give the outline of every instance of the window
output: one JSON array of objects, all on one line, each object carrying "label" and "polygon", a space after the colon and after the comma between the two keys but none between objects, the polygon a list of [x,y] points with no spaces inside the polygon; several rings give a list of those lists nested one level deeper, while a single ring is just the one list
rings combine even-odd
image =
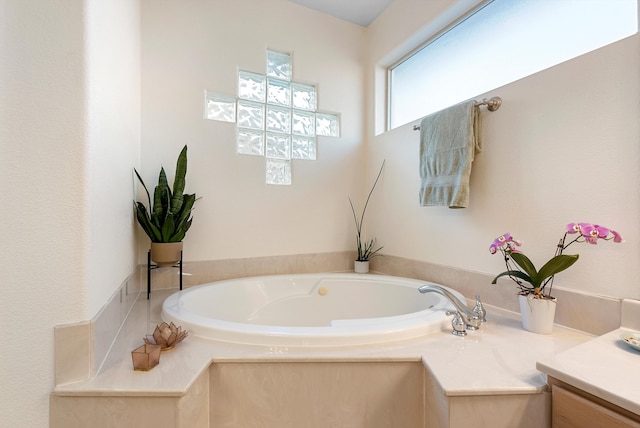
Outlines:
[{"label": "window", "polygon": [[637,33],[637,0],[493,0],[459,23],[430,41],[417,51],[389,69],[389,129],[394,128],[522,78]]}]

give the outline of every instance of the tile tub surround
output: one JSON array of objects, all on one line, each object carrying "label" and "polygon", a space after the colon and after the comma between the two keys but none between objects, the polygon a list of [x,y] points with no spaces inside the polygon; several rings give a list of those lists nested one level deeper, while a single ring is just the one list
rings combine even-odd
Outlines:
[{"label": "tile tub surround", "polygon": [[[183,267],[183,288],[215,281],[256,276],[286,274],[336,272],[346,272],[353,271],[353,262],[357,256],[355,251],[304,254],[221,260],[184,262]],[[179,287],[179,270],[174,268],[163,268],[151,270],[151,291],[160,289],[175,288]],[[147,279],[147,265],[138,266],[139,283],[146,289]]]},{"label": "tile tub surround", "polygon": [[[493,275],[459,269],[431,263],[384,255],[385,256],[372,258],[372,271],[383,274],[425,280],[448,286],[460,292],[469,299],[479,294],[483,302],[514,312],[519,312],[518,302],[514,285],[509,282],[503,282],[492,286]],[[621,325],[621,316],[622,308],[620,299],[600,296],[563,289],[559,286],[554,286],[553,293],[558,299],[558,304],[556,312],[555,323],[593,334],[598,335],[604,334],[617,328]]]},{"label": "tile tub surround", "polygon": [[226,362],[212,364],[210,368],[211,402],[211,425],[217,427],[330,427],[351,426],[374,427],[421,427],[424,419],[423,396],[423,380],[424,368],[420,361],[339,361],[287,362],[262,361],[258,362]]},{"label": "tile tub surround", "polygon": [[[89,321],[57,326],[54,328],[56,385],[88,379],[98,372],[106,357],[112,344],[137,298],[145,298],[140,293],[146,294],[147,280],[147,264],[139,266],[133,274],[124,281],[97,315]],[[351,270],[356,256],[356,251],[309,254],[195,262],[185,262],[183,268],[183,286],[186,287],[214,281],[251,276],[294,273],[343,272]],[[177,289],[179,282],[179,270],[171,267],[152,270],[152,289]]]},{"label": "tile tub surround", "polygon": [[622,302],[622,318],[621,327],[624,328],[633,330],[640,331],[640,301],[636,300],[624,299]]},{"label": "tile tub surround", "polygon": [[[126,280],[96,317],[91,321],[55,327],[56,385],[88,379],[96,374],[104,360],[114,339],[139,292],[146,291],[147,265],[139,265],[135,273]],[[187,287],[220,280],[261,275],[296,273],[343,272],[353,271],[354,251],[306,254],[252,258],[188,262],[184,263],[183,287]],[[471,299],[478,292],[485,303],[513,311],[518,311],[514,290],[510,284],[491,285],[492,276],[488,275],[419,261],[385,255],[372,259],[372,272],[431,281],[452,287]],[[620,300],[595,296],[568,291],[556,288],[557,293],[563,303],[557,308],[556,323],[594,334],[603,334],[620,326]],[[177,289],[179,282],[179,269],[161,268],[152,271],[152,290]]]},{"label": "tile tub surround", "polygon": [[[80,427],[80,420],[96,420],[94,412],[116,407],[141,419],[156,406],[169,406],[168,413],[186,416],[173,426],[208,426],[202,414],[194,411],[187,415],[179,411],[190,401],[181,398],[193,395],[198,400],[205,400],[202,388],[208,389],[209,424],[216,422],[211,403],[216,397],[215,373],[231,364],[244,370],[266,368],[256,364],[309,364],[309,370],[320,370],[328,364],[387,364],[401,376],[403,372],[415,370],[415,366],[424,367],[424,406],[439,406],[438,417],[451,418],[450,422],[462,423],[471,411],[476,421],[478,409],[487,409],[490,413],[485,420],[490,421],[498,414],[509,419],[495,426],[513,426],[513,419],[535,409],[536,414],[545,412],[548,401],[545,376],[535,368],[536,362],[592,339],[590,334],[556,326],[553,335],[539,335],[524,331],[516,314],[487,305],[489,321],[480,329],[463,338],[451,335],[448,330],[417,339],[376,346],[319,349],[237,345],[190,336],[173,350],[162,354],[160,364],[149,372],[134,372],[129,353],[140,345],[143,336],[159,323],[161,303],[175,290],[159,290],[152,294],[150,301],[138,299],[99,373],[91,379],[57,386],[51,396],[51,426]],[[203,386],[202,376],[208,377],[209,386]],[[293,397],[281,397],[282,404],[286,404]],[[390,388],[386,399],[392,400],[394,392]],[[255,385],[254,394],[260,394],[259,385]],[[335,365],[335,373],[339,373],[340,367]],[[420,414],[424,407],[414,410]]]},{"label": "tile tub surround", "polygon": [[[189,262],[184,263],[183,287],[187,287],[220,280],[263,275],[329,272],[352,272],[356,252],[346,252],[307,254],[224,260]],[[473,298],[476,293],[480,294],[483,302],[515,312],[519,311],[515,288],[511,283],[491,284],[493,276],[486,274],[388,255],[371,259],[371,272],[388,275],[425,280],[448,286],[460,292],[468,298]],[[593,295],[564,289],[557,285],[553,290],[560,303],[556,312],[556,323],[593,334],[603,334],[620,327],[621,299]],[[152,271],[152,290],[172,288],[177,288],[179,283],[179,269],[165,268]],[[147,265],[142,265],[138,268],[139,282],[146,289]]]},{"label": "tile tub surround", "polygon": [[138,275],[133,274],[124,281],[97,315],[90,321],[58,326],[54,327],[54,347],[55,381],[57,385],[84,380],[93,376],[98,372],[129,313],[137,299],[139,292]]},{"label": "tile tub surround", "polygon": [[65,397],[53,395],[50,398],[50,428],[86,428],[114,427],[123,428],[154,427],[205,428],[209,427],[209,375],[205,372],[196,378],[185,394],[169,396],[112,396],[108,397],[88,395],[69,400]]}]

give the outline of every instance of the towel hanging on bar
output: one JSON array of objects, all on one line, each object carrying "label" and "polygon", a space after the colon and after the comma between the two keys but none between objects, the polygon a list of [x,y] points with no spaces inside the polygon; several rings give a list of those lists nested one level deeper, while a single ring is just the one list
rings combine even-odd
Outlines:
[{"label": "towel hanging on bar", "polygon": [[422,119],[420,134],[420,173],[421,183],[419,195],[419,202],[421,206],[447,206],[451,208],[467,208],[469,201],[469,189],[471,165],[475,155],[481,150],[480,137],[480,117],[478,109],[474,101],[467,101],[430,115]]},{"label": "towel hanging on bar", "polygon": [[[478,107],[484,105],[486,105],[488,110],[492,112],[498,110],[500,107],[502,103],[502,99],[501,98],[496,96],[489,99],[486,99],[486,98],[479,102],[475,102],[475,106]],[[413,130],[415,131],[420,130],[420,125],[414,125]]]}]

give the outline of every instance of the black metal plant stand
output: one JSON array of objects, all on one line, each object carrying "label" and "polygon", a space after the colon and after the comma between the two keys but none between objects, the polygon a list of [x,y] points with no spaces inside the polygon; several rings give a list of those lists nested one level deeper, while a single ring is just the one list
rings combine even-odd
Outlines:
[{"label": "black metal plant stand", "polygon": [[[147,259],[147,298],[149,301],[151,289],[151,270],[159,268],[160,266],[151,263],[151,252],[149,249]],[[179,289],[182,290],[183,288],[183,262],[182,258],[183,254],[181,250],[180,255],[180,260],[177,264],[169,267],[175,268],[179,268]]]}]

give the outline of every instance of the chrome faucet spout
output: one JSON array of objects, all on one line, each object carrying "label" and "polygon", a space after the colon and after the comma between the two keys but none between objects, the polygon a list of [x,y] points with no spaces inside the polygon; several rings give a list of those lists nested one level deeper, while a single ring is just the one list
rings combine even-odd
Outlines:
[{"label": "chrome faucet spout", "polygon": [[[478,312],[468,308],[466,304],[445,288],[434,284],[427,284],[418,288],[419,292],[423,294],[430,292],[433,292],[441,295],[448,299],[462,316],[469,330],[477,330],[485,319],[484,318],[484,309],[482,309],[482,313],[480,315]],[[477,304],[481,304],[478,297],[477,300]]]}]

